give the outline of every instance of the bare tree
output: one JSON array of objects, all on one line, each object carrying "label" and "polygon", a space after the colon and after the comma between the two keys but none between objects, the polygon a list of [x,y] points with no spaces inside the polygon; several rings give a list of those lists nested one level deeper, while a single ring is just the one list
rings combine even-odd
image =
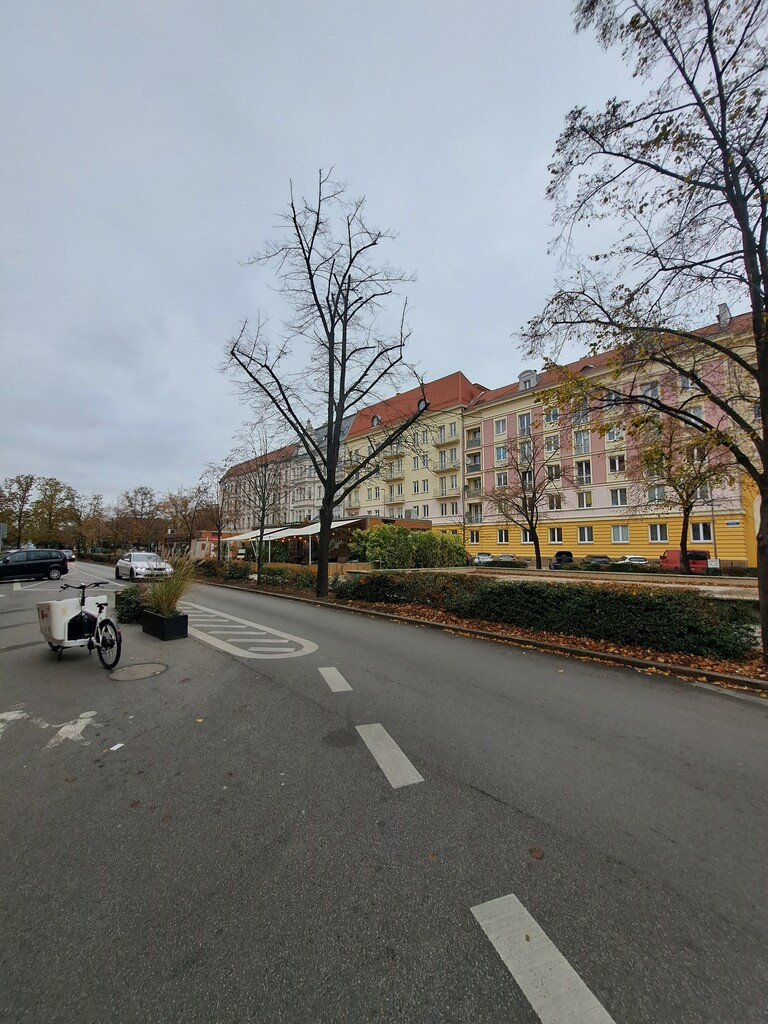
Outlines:
[{"label": "bare tree", "polygon": [[[768,658],[768,254],[768,0],[624,0],[576,0],[576,30],[594,29],[603,46],[619,45],[636,78],[648,84],[645,98],[634,104],[612,98],[601,112],[572,109],[557,145],[548,195],[555,202],[566,275],[542,314],[531,321],[524,333],[530,349],[541,350],[565,341],[586,340],[592,351],[611,349],[619,401],[672,416],[726,448],[759,490],[758,572],[764,657]],[[582,232],[598,220],[616,228],[616,241],[605,250],[578,256]],[[689,383],[706,401],[701,417],[689,414],[691,393],[687,388],[644,389],[649,369]],[[746,324],[732,324],[724,299],[747,304]],[[721,302],[719,324],[705,331],[694,329],[711,318],[703,312]]]},{"label": "bare tree", "polygon": [[5,479],[2,490],[4,513],[10,520],[16,535],[16,546],[21,547],[23,533],[30,525],[32,509],[32,494],[37,482],[37,477],[32,474],[19,474],[13,477]]},{"label": "bare tree", "polygon": [[[386,327],[385,302],[400,285],[413,279],[386,263],[375,263],[376,250],[395,235],[369,225],[365,217],[365,199],[349,200],[345,188],[320,171],[315,199],[297,199],[292,188],[288,209],[282,218],[285,232],[250,262],[257,265],[273,264],[281,292],[291,309],[278,342],[271,344],[260,321],[252,332],[246,323],[228,347],[229,363],[248,398],[259,397],[271,403],[308,455],[322,487],[318,560],[317,594],[324,597],[328,591],[328,561],[333,512],[353,488],[379,472],[379,455],[409,428],[429,405],[424,395],[413,412],[383,432],[354,465],[345,467],[341,459],[343,418],[377,400],[379,389],[392,387],[405,368],[404,351],[409,334],[405,324],[405,303],[397,324]],[[324,443],[318,443],[310,426],[313,417],[323,415],[327,429]],[[296,347],[305,346],[306,361],[298,371]]]},{"label": "bare tree", "polygon": [[275,449],[275,429],[267,416],[245,425],[239,436],[240,444],[239,452],[244,461],[229,472],[236,474],[235,482],[240,484],[238,500],[244,513],[249,517],[252,527],[258,531],[257,558],[257,583],[261,584],[264,536],[267,526],[285,522],[290,492],[294,485],[291,476],[291,469],[295,460],[296,444],[291,443]]},{"label": "bare tree", "polygon": [[532,422],[528,433],[507,440],[505,447],[507,457],[506,465],[496,467],[497,484],[485,496],[485,500],[499,521],[512,523],[527,532],[534,547],[536,567],[542,568],[541,546],[539,532],[540,523],[551,519],[553,513],[562,507],[562,488],[568,475],[561,460],[559,433],[544,436],[541,420]]},{"label": "bare tree", "polygon": [[220,462],[209,462],[200,479],[200,484],[203,490],[204,525],[216,535],[217,541],[216,548],[217,562],[221,562],[222,534],[240,518],[240,505],[238,497],[234,492],[229,494],[223,483],[227,473],[236,462],[236,456],[232,454]]},{"label": "bare tree", "polygon": [[646,414],[631,418],[627,430],[629,449],[627,455],[628,476],[635,480],[635,504],[646,516],[650,508],[671,512],[682,517],[680,538],[681,568],[684,573],[690,573],[688,553],[688,532],[691,518],[699,508],[714,512],[714,489],[733,483],[739,470],[728,449],[716,444],[710,435],[704,435],[672,417]]},{"label": "bare tree", "polygon": [[200,482],[187,488],[180,488],[175,491],[168,491],[163,497],[162,504],[175,527],[181,526],[186,537],[187,544],[190,549],[195,535],[202,525],[206,517],[206,491]]}]

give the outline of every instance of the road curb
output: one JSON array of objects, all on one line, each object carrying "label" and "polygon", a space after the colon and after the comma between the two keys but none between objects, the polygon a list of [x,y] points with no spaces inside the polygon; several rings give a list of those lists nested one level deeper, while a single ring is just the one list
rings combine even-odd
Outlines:
[{"label": "road curb", "polygon": [[736,685],[768,692],[768,681],[703,669],[638,658],[631,656],[598,651],[547,641],[542,641],[513,634],[502,634],[469,626],[453,625],[351,605],[326,602],[296,595],[257,590],[232,584],[196,580],[195,583],[313,605],[319,607],[342,610],[350,613],[376,617],[451,633],[496,641],[543,651],[590,659],[623,666],[666,673],[686,679]]}]

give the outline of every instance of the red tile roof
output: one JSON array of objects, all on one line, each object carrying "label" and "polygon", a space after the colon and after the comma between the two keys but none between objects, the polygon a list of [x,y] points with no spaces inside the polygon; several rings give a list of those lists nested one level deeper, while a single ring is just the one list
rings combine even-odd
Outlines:
[{"label": "red tile roof", "polygon": [[249,473],[264,462],[279,461],[296,453],[296,444],[291,444],[258,457],[233,466],[229,468],[222,478],[225,479]]},{"label": "red tile roof", "polygon": [[[373,417],[378,416],[383,426],[394,426],[414,413],[422,396],[422,388],[416,387],[361,410],[357,414],[347,436],[347,440],[367,434],[376,429],[372,424]],[[462,405],[466,406],[486,390],[482,385],[472,383],[460,370],[435,381],[424,383],[424,389],[430,412]]]}]

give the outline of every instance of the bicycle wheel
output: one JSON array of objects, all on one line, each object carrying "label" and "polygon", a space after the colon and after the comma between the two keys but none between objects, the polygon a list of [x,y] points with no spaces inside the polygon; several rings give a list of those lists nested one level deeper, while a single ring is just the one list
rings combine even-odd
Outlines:
[{"label": "bicycle wheel", "polygon": [[119,630],[111,620],[106,619],[97,626],[96,634],[94,638],[98,656],[102,666],[106,669],[114,669],[119,662],[121,651],[121,635]]}]

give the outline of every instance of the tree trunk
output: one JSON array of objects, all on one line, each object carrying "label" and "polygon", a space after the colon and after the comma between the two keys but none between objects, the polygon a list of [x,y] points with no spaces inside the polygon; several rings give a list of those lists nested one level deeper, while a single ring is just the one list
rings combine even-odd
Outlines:
[{"label": "tree trunk", "polygon": [[324,498],[321,506],[319,518],[320,522],[320,528],[318,540],[317,563],[317,574],[316,597],[327,597],[329,586],[329,555],[333,510]]},{"label": "tree trunk", "polygon": [[263,517],[260,521],[259,528],[258,546],[257,555],[257,586],[261,586],[261,578],[263,554],[263,539],[265,531],[265,520]]},{"label": "tree trunk", "polygon": [[217,564],[221,564],[221,543],[222,531],[219,527],[216,532],[217,540]]},{"label": "tree trunk", "polygon": [[529,532],[530,532],[534,547],[536,564],[536,569],[542,569],[542,563],[540,542],[536,528],[530,528]]},{"label": "tree trunk", "polygon": [[760,491],[761,502],[760,507],[760,521],[757,536],[757,575],[762,654],[764,663],[768,663],[768,480],[763,479],[763,484]]},{"label": "tree trunk", "polygon": [[681,553],[680,568],[681,573],[690,574],[690,567],[688,554],[687,541],[688,529],[690,517],[690,510],[683,510],[680,549]]}]

